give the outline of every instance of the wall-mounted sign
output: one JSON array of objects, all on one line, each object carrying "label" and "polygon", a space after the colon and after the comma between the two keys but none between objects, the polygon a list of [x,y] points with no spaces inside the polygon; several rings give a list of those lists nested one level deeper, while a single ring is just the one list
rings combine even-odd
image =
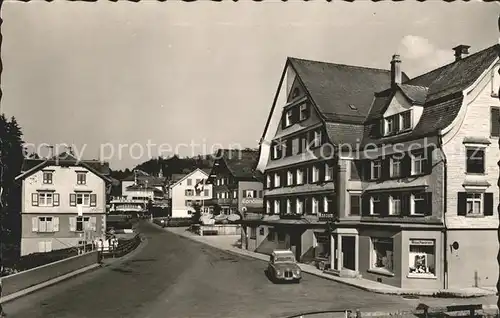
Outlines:
[{"label": "wall-mounted sign", "polygon": [[259,198],[243,198],[241,202],[244,205],[263,205],[263,199]]},{"label": "wall-mounted sign", "polygon": [[419,245],[430,246],[434,245],[434,241],[432,240],[427,240],[415,239],[411,239],[410,242],[411,245]]}]

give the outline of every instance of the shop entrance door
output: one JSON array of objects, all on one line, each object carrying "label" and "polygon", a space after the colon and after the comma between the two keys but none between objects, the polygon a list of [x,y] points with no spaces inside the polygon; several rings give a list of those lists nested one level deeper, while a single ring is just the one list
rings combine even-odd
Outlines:
[{"label": "shop entrance door", "polygon": [[355,245],[355,236],[342,236],[342,267],[345,269],[353,270],[354,271],[356,270],[356,266],[355,262],[356,260]]}]

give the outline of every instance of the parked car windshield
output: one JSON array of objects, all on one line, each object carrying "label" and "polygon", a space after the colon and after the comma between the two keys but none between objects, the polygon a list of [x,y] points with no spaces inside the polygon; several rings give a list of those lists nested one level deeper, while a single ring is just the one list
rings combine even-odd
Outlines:
[{"label": "parked car windshield", "polygon": [[280,257],[276,257],[275,262],[295,262],[295,261],[294,257],[290,256],[282,256]]}]

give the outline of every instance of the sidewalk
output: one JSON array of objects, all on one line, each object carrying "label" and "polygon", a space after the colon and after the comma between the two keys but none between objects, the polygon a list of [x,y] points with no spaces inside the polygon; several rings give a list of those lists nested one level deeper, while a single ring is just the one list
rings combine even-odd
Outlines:
[{"label": "sidewalk", "polygon": [[[497,298],[496,293],[496,289],[492,288],[487,289],[477,288],[471,288],[456,290],[432,290],[420,291],[406,289],[390,286],[365,279],[359,278],[348,278],[340,277],[325,273],[312,265],[304,264],[299,264],[303,272],[334,281],[362,289],[368,291],[383,294],[406,296],[421,296],[425,297],[426,304],[432,305],[433,302],[438,304],[445,303],[449,305],[451,302],[458,303],[481,303],[493,306],[491,309],[496,309],[496,304]],[[249,251],[239,248],[240,235],[208,236],[199,236],[189,231],[184,227],[171,227],[165,229],[171,232],[211,246],[217,248],[264,261],[268,262],[269,256],[262,254]],[[436,295],[440,297],[431,297]],[[462,297],[462,301],[458,300]],[[474,297],[476,299],[469,299]]]}]

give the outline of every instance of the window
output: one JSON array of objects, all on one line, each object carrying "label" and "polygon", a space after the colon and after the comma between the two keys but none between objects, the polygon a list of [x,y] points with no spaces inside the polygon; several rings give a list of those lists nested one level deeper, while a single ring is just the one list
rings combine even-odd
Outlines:
[{"label": "window", "polygon": [[259,230],[259,234],[260,236],[264,236],[265,234],[265,228],[264,227],[260,227]]},{"label": "window", "polygon": [[297,169],[296,174],[297,172],[296,181],[297,179],[297,184],[299,184],[299,185],[303,183],[303,170],[301,169]]},{"label": "window", "polygon": [[391,169],[390,173],[391,177],[399,177],[401,174],[401,159],[395,158],[391,158]]},{"label": "window", "polygon": [[190,186],[192,185],[192,179],[187,179],[187,185]]},{"label": "window", "polygon": [[313,182],[318,182],[319,180],[319,171],[318,167],[314,166],[312,168],[312,182],[315,183]]},{"label": "window", "polygon": [[371,201],[370,214],[375,215],[376,215],[380,214],[381,204],[380,196],[376,195],[371,197]]},{"label": "window", "polygon": [[233,190],[233,197],[235,200],[238,196],[238,191],[237,190]]},{"label": "window", "polygon": [[43,171],[43,184],[52,184],[53,182],[53,172],[51,171]]},{"label": "window", "polygon": [[279,144],[275,144],[274,146],[273,144],[273,158],[276,159],[280,157],[280,146]]},{"label": "window", "polygon": [[76,230],[77,232],[82,231],[93,230],[93,229],[90,224],[90,217],[77,217],[76,220]]},{"label": "window", "polygon": [[286,213],[289,214],[292,212],[292,207],[291,200],[289,199],[287,199],[287,208]]},{"label": "window", "polygon": [[303,201],[299,198],[297,198],[296,201],[296,213],[299,214],[303,214]]},{"label": "window", "polygon": [[466,165],[467,173],[477,173],[481,174],[485,172],[485,151],[482,149],[467,149],[467,156]]},{"label": "window", "polygon": [[38,244],[38,252],[40,253],[44,253],[51,252],[52,250],[52,241],[39,241]]},{"label": "window", "polygon": [[307,119],[308,115],[308,109],[307,104],[302,104],[302,106],[301,104],[299,108],[300,114],[300,119],[301,121]]},{"label": "window", "polygon": [[353,216],[359,216],[360,214],[361,204],[361,196],[358,194],[351,194],[350,197],[350,215]]},{"label": "window", "polygon": [[84,193],[77,193],[76,196],[76,204],[79,205],[86,206],[90,206],[90,194]]},{"label": "window", "polygon": [[41,192],[38,194],[39,206],[45,206],[45,207],[49,206],[53,206],[53,193],[47,192]]},{"label": "window", "polygon": [[59,230],[59,218],[57,217],[33,217],[32,220],[32,231],[35,232],[44,232],[49,233],[58,232]]},{"label": "window", "polygon": [[280,175],[277,173],[275,173],[274,178],[274,185],[275,187],[279,187],[280,185]]},{"label": "window", "polygon": [[187,207],[191,207],[192,205],[192,201],[190,200],[186,200],[185,203],[186,208]]},{"label": "window", "polygon": [[490,132],[491,137],[500,137],[500,108],[496,107],[492,107],[490,117],[491,115],[491,134]]},{"label": "window", "polygon": [[194,184],[200,184],[202,180],[200,179],[196,179],[196,183]]},{"label": "window", "polygon": [[379,179],[381,174],[381,161],[379,160],[375,160],[371,162],[371,178],[372,180]]},{"label": "window", "polygon": [[288,171],[287,174],[287,185],[293,185],[293,175],[292,171]]},{"label": "window", "polygon": [[401,215],[401,195],[399,194],[395,195],[392,195],[390,201],[391,201],[390,210],[390,214],[393,215]]},{"label": "window", "polygon": [[313,197],[312,200],[312,212],[313,214],[317,214],[319,211],[319,204],[318,199]]},{"label": "window", "polygon": [[287,127],[291,125],[292,123],[292,110],[288,110],[286,113],[285,118],[285,126]]},{"label": "window", "polygon": [[266,212],[267,214],[271,214],[271,203],[268,199],[266,202]]},{"label": "window", "polygon": [[267,188],[271,188],[271,176],[269,175],[267,175],[266,182]]},{"label": "window", "polygon": [[194,195],[194,191],[191,189],[186,189],[185,192],[185,196],[192,196]]},{"label": "window", "polygon": [[394,132],[394,118],[392,117],[390,117],[386,119],[386,134],[390,134],[390,133]]},{"label": "window", "polygon": [[393,240],[389,238],[372,238],[372,257],[371,268],[377,270],[381,270],[386,271],[392,273],[393,271]]},{"label": "window", "polygon": [[280,212],[280,202],[279,200],[275,200],[274,203],[274,212],[275,214],[279,214]]},{"label": "window", "polygon": [[435,265],[435,244],[434,240],[429,240],[411,239],[409,246],[409,274],[412,276],[422,276],[426,275],[431,276],[436,276]]},{"label": "window", "polygon": [[417,215],[424,215],[426,211],[425,212],[426,208],[425,195],[422,193],[417,193],[412,195],[413,206],[412,209],[412,214]]},{"label": "window", "polygon": [[209,191],[210,190],[206,189],[204,191],[204,196],[209,196]]},{"label": "window", "polygon": [[412,158],[412,175],[418,175],[424,173],[426,159],[423,153],[419,153],[421,154],[416,154],[411,156]]},{"label": "window", "polygon": [[321,146],[321,144],[322,136],[321,131],[314,131],[313,147],[317,147]]},{"label": "window", "polygon": [[86,173],[84,172],[78,172],[77,175],[77,184],[80,185],[85,185],[86,183]]},{"label": "window", "polygon": [[467,215],[475,215],[482,214],[482,193],[467,193]]},{"label": "window", "polygon": [[250,230],[250,239],[256,239],[256,235],[257,231],[256,232],[256,227],[251,227]]},{"label": "window", "polygon": [[403,131],[411,128],[411,111],[407,111],[400,114],[401,122],[401,130]]},{"label": "window", "polygon": [[332,166],[331,166],[327,163],[325,163],[325,175],[324,180],[327,181],[332,180],[333,178],[333,170]]},{"label": "window", "polygon": [[329,211],[329,201],[328,197],[325,196],[323,199],[323,212],[328,213]]},{"label": "window", "polygon": [[256,198],[257,196],[257,191],[253,190],[245,190],[243,194],[244,196],[244,198]]}]

